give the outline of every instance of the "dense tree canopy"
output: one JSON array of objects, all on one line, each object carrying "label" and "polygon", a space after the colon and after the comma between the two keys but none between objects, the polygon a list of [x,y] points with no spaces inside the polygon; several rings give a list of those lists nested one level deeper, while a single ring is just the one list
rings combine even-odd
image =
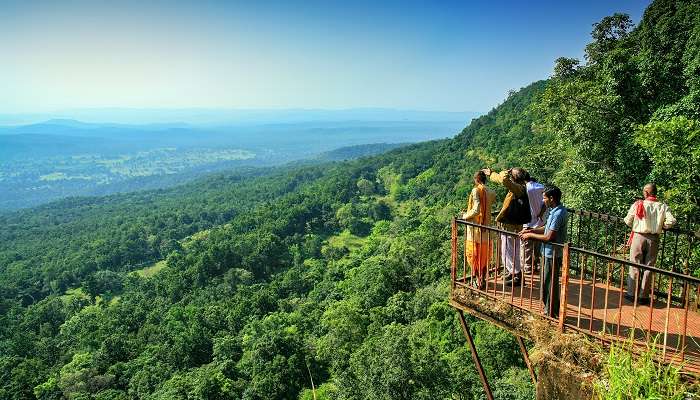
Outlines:
[{"label": "dense tree canopy", "polygon": [[[412,145],[357,161],[225,173],[172,189],[94,198],[75,198],[0,217],[0,398],[15,399],[298,399],[412,399],[445,398],[478,399],[484,396],[453,312],[447,303],[449,264],[449,219],[464,205],[476,168],[522,165],[542,181],[560,184],[567,205],[618,213],[625,209],[644,181],[657,180],[663,197],[681,215],[697,214],[699,206],[700,14],[697,2],[660,0],[653,3],[635,28],[627,15],[614,14],[594,26],[585,61],[561,58],[555,64],[553,77],[512,93],[504,103],[471,123],[453,139]],[[533,389],[513,338],[489,324],[474,322],[471,329],[499,399],[532,399]]]}]

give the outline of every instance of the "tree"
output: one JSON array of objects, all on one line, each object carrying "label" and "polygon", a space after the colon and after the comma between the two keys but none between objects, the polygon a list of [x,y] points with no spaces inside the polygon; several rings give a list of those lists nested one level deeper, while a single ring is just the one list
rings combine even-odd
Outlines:
[{"label": "tree", "polygon": [[600,22],[593,24],[593,30],[591,34],[593,41],[586,46],[586,59],[592,64],[600,61],[604,55],[615,47],[618,42],[628,37],[630,29],[633,25],[629,14],[616,13],[611,16],[604,17]]},{"label": "tree", "polygon": [[555,64],[553,76],[555,78],[561,79],[565,79],[574,77],[579,67],[580,62],[578,59],[572,58],[560,57],[555,60]]},{"label": "tree", "polygon": [[93,355],[89,353],[76,353],[70,362],[62,367],[59,374],[58,385],[61,389],[65,397],[70,400],[84,397],[88,394],[94,394],[109,386],[115,378],[113,375],[99,373],[93,361]]},{"label": "tree", "polygon": [[360,194],[364,196],[371,196],[373,193],[374,195],[375,187],[374,183],[369,180],[364,178],[360,178],[357,182],[357,187],[359,191]]},{"label": "tree", "polygon": [[352,351],[361,344],[366,334],[366,330],[369,323],[368,316],[357,299],[350,298],[332,304],[325,311],[321,320],[321,324],[324,334],[319,339],[317,344],[319,357],[329,364],[332,372],[338,375],[347,368]]},{"label": "tree", "polygon": [[648,124],[639,126],[636,132],[635,140],[643,149],[647,151],[653,163],[649,179],[656,182],[675,211],[686,216],[697,215],[700,210],[700,167],[700,126],[700,122],[683,117],[675,117],[666,121],[653,121]]},{"label": "tree", "polygon": [[353,201],[338,208],[336,212],[336,218],[341,228],[348,229],[351,233],[359,235],[365,235],[368,233],[370,226],[360,213],[360,209]]},{"label": "tree", "polygon": [[173,376],[160,387],[150,398],[156,400],[184,399],[191,400],[199,400],[220,399],[222,400],[239,398],[240,394],[235,392],[235,383],[229,379],[219,370],[213,365],[206,365]]},{"label": "tree", "polygon": [[89,276],[84,285],[86,292],[93,298],[99,295],[107,294],[108,295],[113,295],[121,292],[123,285],[123,278],[121,274],[108,270],[102,270],[94,273]]},{"label": "tree", "polygon": [[273,313],[260,320],[254,321],[247,325],[242,332],[243,340],[242,344],[243,354],[237,369],[248,377],[249,382],[242,394],[242,399],[279,399],[296,398],[308,379],[306,364],[306,352],[303,338],[294,320],[294,316],[282,313]]}]

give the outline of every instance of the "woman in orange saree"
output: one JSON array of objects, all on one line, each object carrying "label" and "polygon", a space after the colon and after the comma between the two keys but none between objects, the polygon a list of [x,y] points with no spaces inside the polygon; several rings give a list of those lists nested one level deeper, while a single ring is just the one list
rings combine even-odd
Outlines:
[{"label": "woman in orange saree", "polygon": [[[485,288],[489,260],[492,254],[492,242],[489,232],[477,227],[467,226],[465,245],[465,256],[471,268],[471,276],[476,287],[482,290]],[[486,176],[483,171],[477,171],[474,176],[474,180],[475,186],[470,193],[467,204],[467,210],[462,216],[464,220],[483,225],[489,225],[491,222],[491,210],[496,198],[496,192],[485,186]]]}]

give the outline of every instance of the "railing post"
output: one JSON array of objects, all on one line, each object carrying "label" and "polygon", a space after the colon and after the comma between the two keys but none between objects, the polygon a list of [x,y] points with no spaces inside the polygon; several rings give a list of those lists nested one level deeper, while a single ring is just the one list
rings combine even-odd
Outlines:
[{"label": "railing post", "polygon": [[[570,259],[569,242],[564,244],[562,258],[562,286],[560,302],[559,321],[559,330],[563,332],[567,313],[568,295],[569,269]],[[553,286],[557,282],[552,282]]]},{"label": "railing post", "polygon": [[457,223],[455,217],[453,217],[451,223],[451,288],[454,289],[455,287],[456,278],[457,256]]}]

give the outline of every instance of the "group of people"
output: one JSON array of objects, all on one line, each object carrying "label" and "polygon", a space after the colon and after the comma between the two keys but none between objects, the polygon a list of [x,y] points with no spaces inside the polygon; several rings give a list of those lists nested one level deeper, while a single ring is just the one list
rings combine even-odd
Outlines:
[{"label": "group of people", "polygon": [[[499,172],[486,168],[474,173],[474,186],[469,195],[467,206],[461,218],[480,225],[492,225],[491,209],[496,200],[496,192],[486,186],[488,180],[505,187],[508,191],[500,211],[495,218],[498,228],[504,232],[500,233],[500,263],[504,267],[503,280],[505,285],[520,285],[524,275],[539,271],[542,259],[540,297],[544,304],[543,311],[546,316],[557,318],[559,314],[560,292],[559,278],[562,264],[562,246],[567,240],[567,227],[568,211],[561,201],[562,193],[559,187],[542,185],[523,168],[513,168]],[[656,200],[656,186],[650,183],[645,186],[643,192],[645,198],[635,201],[624,221],[633,229],[629,242],[631,262],[654,267],[661,230],[673,226],[676,222],[667,205]],[[493,239],[489,231],[468,225],[466,234],[465,255],[472,272],[472,281],[476,288],[483,290],[486,286],[489,262],[493,254]],[[640,269],[630,266],[628,276],[626,298],[639,304],[649,304],[651,272],[645,269],[640,276]]]}]

